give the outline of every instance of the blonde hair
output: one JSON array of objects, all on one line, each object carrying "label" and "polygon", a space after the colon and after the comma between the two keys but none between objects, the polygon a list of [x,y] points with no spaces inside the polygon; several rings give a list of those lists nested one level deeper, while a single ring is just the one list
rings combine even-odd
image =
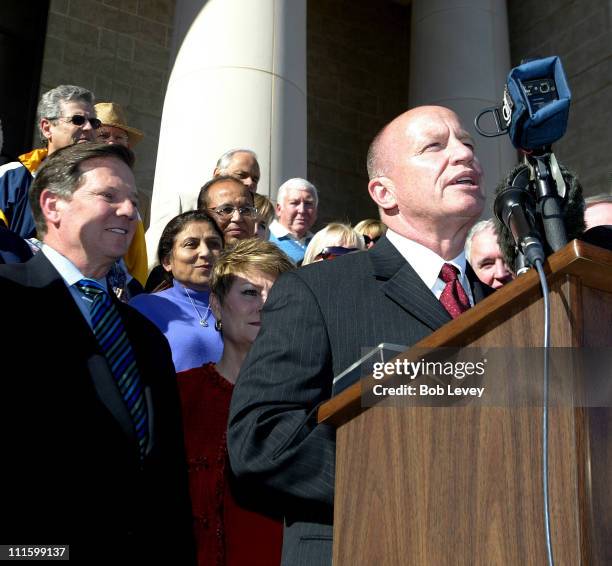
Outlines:
[{"label": "blonde hair", "polygon": [[215,294],[221,305],[238,275],[245,275],[256,272],[277,276],[285,272],[295,269],[295,265],[291,261],[275,244],[255,238],[240,240],[234,245],[223,250],[215,262],[210,283],[211,292]]},{"label": "blonde hair", "polygon": [[387,227],[383,222],[377,219],[365,219],[356,224],[354,228],[359,234],[363,235],[367,235],[373,239],[380,238],[386,233]]},{"label": "blonde hair", "polygon": [[275,215],[274,210],[274,206],[268,197],[265,196],[258,193],[254,194],[254,203],[257,210],[257,217],[260,218],[269,224],[273,220]]},{"label": "blonde hair", "polygon": [[347,224],[337,223],[331,223],[316,233],[310,242],[305,252],[304,259],[301,265],[307,265],[314,262],[317,256],[321,252],[323,248],[331,246],[341,246],[349,248],[365,249],[365,243],[362,235]]}]

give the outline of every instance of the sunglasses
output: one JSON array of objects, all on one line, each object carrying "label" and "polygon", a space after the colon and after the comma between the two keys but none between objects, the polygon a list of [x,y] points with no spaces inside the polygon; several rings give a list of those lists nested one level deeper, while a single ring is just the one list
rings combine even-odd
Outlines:
[{"label": "sunglasses", "polygon": [[379,237],[373,238],[367,235],[363,234],[363,238],[366,245],[366,246],[370,244],[371,243],[375,243],[381,238]]},{"label": "sunglasses", "polygon": [[354,252],[359,251],[357,248],[348,248],[337,246],[332,247],[327,247],[322,250],[314,259],[320,258],[324,260],[330,260],[343,255]]},{"label": "sunglasses", "polygon": [[257,212],[256,208],[251,206],[247,206],[237,207],[229,205],[223,205],[218,207],[208,209],[216,214],[221,218],[231,218],[236,210],[240,214],[238,215],[245,217],[252,217],[256,216]]},{"label": "sunglasses", "polygon": [[84,116],[85,115],[74,115],[70,117],[59,116],[61,117],[47,117],[48,120],[57,120],[62,119],[69,123],[79,127],[84,125],[88,121],[93,129],[99,129],[103,123],[97,118]]}]

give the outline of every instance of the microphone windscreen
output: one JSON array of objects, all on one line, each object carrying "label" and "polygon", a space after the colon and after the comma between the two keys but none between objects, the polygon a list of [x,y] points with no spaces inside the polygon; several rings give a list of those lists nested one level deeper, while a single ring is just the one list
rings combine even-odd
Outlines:
[{"label": "microphone windscreen", "polygon": [[[579,237],[584,233],[586,226],[584,220],[585,205],[583,195],[583,189],[575,173],[559,163],[560,170],[567,187],[566,194],[562,208],[567,236],[569,241]],[[515,242],[512,234],[508,228],[494,216],[494,220],[498,235],[498,243],[506,264],[512,268],[515,264],[516,256]],[[495,190],[496,196],[514,183],[519,187],[530,191],[534,199],[538,198],[527,183],[529,177],[528,164],[519,164],[505,177],[500,181]],[[542,236],[545,237],[541,224],[538,228]]]}]

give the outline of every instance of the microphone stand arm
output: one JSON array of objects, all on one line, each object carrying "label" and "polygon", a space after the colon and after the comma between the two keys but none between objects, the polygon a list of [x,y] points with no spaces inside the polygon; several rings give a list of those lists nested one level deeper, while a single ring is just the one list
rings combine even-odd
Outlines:
[{"label": "microphone stand arm", "polygon": [[556,183],[551,170],[551,158],[552,152],[551,147],[548,146],[540,150],[535,150],[525,156],[535,176],[535,181],[537,212],[541,220],[544,229],[546,242],[553,252],[557,251],[566,245],[568,241],[565,227],[563,209],[563,200],[558,192]]}]

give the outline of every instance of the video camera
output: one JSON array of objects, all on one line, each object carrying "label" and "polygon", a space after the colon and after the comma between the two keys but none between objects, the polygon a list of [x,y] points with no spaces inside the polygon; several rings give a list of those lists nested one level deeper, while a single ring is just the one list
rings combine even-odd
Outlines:
[{"label": "video camera", "polygon": [[[523,216],[533,224],[528,232],[530,238],[537,237],[542,230],[546,238],[540,238],[542,247],[547,254],[556,251],[567,243],[563,207],[567,192],[565,183],[551,146],[566,133],[571,95],[560,58],[555,56],[525,62],[509,71],[501,105],[486,108],[477,115],[474,121],[477,132],[486,137],[494,137],[508,133],[513,146],[522,152],[530,174],[516,175],[505,189],[497,194],[494,209],[496,216],[513,234],[518,250],[522,253],[526,247],[527,233],[521,235],[516,232],[516,217]],[[492,114],[497,128],[493,131],[486,131],[481,126],[481,119],[487,114]],[[526,191],[523,199],[517,192]],[[539,256],[543,260],[544,250]]]},{"label": "video camera", "polygon": [[[499,106],[486,108],[479,113],[475,120],[475,127],[480,134],[486,137],[494,137],[508,133],[514,147],[527,153],[542,150],[561,138],[565,133],[567,125],[571,95],[560,58],[554,56],[525,62],[511,70],[504,89],[503,104]],[[480,125],[480,120],[486,113],[492,113],[497,127],[496,131],[484,131]]]}]

